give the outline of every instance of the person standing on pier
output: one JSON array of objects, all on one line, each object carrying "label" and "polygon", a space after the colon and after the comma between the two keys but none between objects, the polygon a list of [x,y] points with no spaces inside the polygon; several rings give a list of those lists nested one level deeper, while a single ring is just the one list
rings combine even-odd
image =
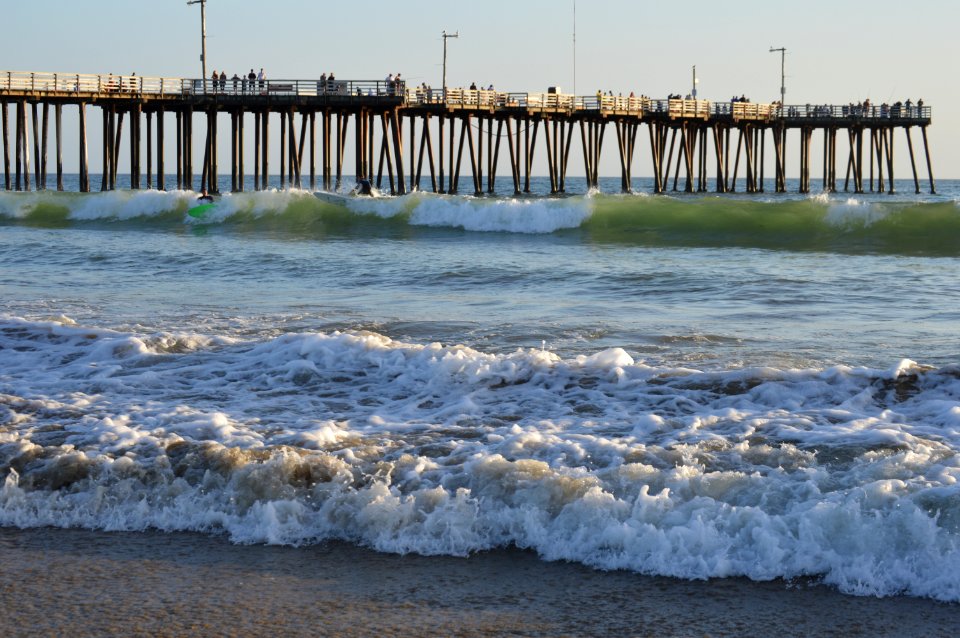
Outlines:
[{"label": "person standing on pier", "polygon": [[257,78],[259,85],[260,90],[262,91],[264,90],[266,77],[263,68],[261,68]]},{"label": "person standing on pier", "polygon": [[219,78],[219,88],[221,92],[225,92],[226,86],[227,75],[226,75],[225,71],[221,71]]},{"label": "person standing on pier", "polygon": [[247,80],[249,84],[249,88],[251,93],[253,92],[257,76],[252,67],[247,75]]},{"label": "person standing on pier", "polygon": [[214,92],[216,92],[218,87],[219,76],[216,70],[214,69],[211,76],[212,84],[212,88]]}]

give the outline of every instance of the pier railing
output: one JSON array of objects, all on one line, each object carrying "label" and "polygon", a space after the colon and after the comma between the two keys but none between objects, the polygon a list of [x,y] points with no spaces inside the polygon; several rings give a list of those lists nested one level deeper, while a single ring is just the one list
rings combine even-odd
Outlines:
[{"label": "pier railing", "polygon": [[427,86],[409,87],[403,82],[343,80],[325,77],[318,80],[288,79],[250,80],[244,77],[221,79],[196,79],[126,75],[0,71],[0,93],[82,95],[117,97],[205,95],[209,96],[314,97],[381,98],[411,106],[432,105],[469,109],[520,109],[537,112],[574,112],[579,111],[688,119],[729,118],[734,121],[815,120],[855,119],[873,121],[932,118],[932,108],[919,103],[822,105],[780,105],[776,103],[722,102],[688,99],[656,99],[598,94],[585,96],[552,92],[536,93],[454,88],[436,89]]},{"label": "pier railing", "polygon": [[911,102],[907,103],[875,105],[871,104],[825,105],[788,105],[782,109],[782,117],[789,118],[826,119],[849,118],[855,118],[871,120],[882,119],[912,119],[916,118],[929,119],[932,114],[931,107]]},{"label": "pier railing", "polygon": [[91,94],[100,96],[187,95],[222,95],[243,96],[247,95],[280,96],[300,95],[305,96],[367,96],[399,98],[403,96],[403,89],[383,81],[274,79],[254,80],[239,77],[220,80],[153,77],[139,76],[48,73],[6,71],[0,73],[0,92],[10,92],[76,94]]}]

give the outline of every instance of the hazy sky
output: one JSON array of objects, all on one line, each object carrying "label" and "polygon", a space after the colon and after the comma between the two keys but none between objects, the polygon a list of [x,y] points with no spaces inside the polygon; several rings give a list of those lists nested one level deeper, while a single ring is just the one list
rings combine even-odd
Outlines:
[{"label": "hazy sky", "polygon": [[[936,178],[960,178],[960,96],[956,67],[960,60],[960,3],[956,0],[808,0],[790,3],[767,0],[689,1],[680,3],[627,0],[580,0],[576,7],[576,92],[589,95],[599,90],[660,96],[691,91],[691,67],[696,64],[700,97],[722,101],[737,93],[765,103],[779,98],[780,56],[768,48],[786,46],[787,103],[845,103],[869,97],[875,103],[922,97],[933,109],[934,125],[929,129]],[[489,0],[469,3],[437,0],[334,2],[323,0],[207,0],[208,69],[226,69],[228,76],[263,66],[270,78],[312,78],[333,70],[340,79],[382,79],[388,72],[401,72],[410,81],[441,85],[442,31],[459,31],[460,38],[449,42],[448,85],[494,84],[497,89],[535,92],[557,84],[566,92],[574,92],[574,0]],[[3,3],[4,35],[0,40],[0,69],[193,77],[200,75],[200,9],[181,0],[33,0]],[[897,136],[897,177],[908,177],[905,137]],[[650,175],[649,149],[639,145],[633,174]],[[618,175],[618,162],[612,145],[604,152],[603,175]],[[67,170],[76,170],[75,156],[67,153]],[[571,160],[571,173],[582,174],[582,168]],[[797,158],[791,154],[789,172],[795,173]],[[96,150],[91,147],[91,164],[97,168]]]}]

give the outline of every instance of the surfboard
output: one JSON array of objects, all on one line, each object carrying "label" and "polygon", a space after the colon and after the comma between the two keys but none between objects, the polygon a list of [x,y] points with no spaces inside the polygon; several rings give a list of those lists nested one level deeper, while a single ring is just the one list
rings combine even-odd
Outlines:
[{"label": "surfboard", "polygon": [[188,214],[192,217],[199,219],[202,219],[206,214],[208,212],[214,208],[215,204],[211,202],[198,205],[188,210]]},{"label": "surfboard", "polygon": [[343,205],[352,198],[352,196],[322,191],[313,191],[315,196],[322,201],[334,204]]}]

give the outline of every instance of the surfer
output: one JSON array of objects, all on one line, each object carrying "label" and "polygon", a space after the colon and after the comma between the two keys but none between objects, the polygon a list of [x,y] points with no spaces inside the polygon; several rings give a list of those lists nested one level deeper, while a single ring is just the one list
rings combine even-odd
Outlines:
[{"label": "surfer", "polygon": [[364,196],[372,196],[372,185],[370,181],[366,178],[361,176],[358,180],[358,182],[354,190],[354,194]]},{"label": "surfer", "polygon": [[210,195],[208,193],[206,189],[203,189],[197,199],[197,203],[210,203],[214,202],[214,198]]}]

